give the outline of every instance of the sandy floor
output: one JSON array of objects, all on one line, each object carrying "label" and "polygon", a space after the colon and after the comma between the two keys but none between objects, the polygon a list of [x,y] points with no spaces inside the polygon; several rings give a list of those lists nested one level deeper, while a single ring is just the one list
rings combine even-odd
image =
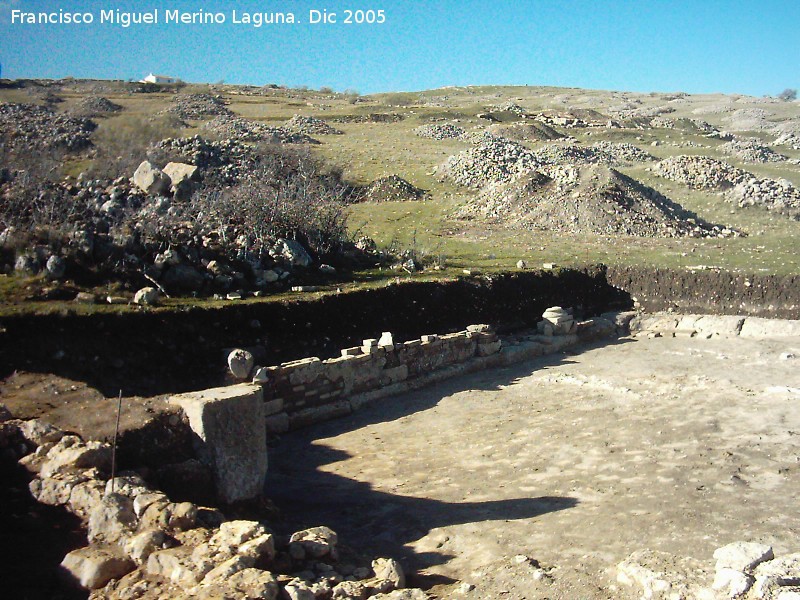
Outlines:
[{"label": "sandy floor", "polygon": [[800,550],[800,511],[796,502],[800,489],[800,359],[779,358],[786,351],[800,356],[800,339],[765,340],[731,339],[647,339],[639,338],[475,375],[434,388],[382,401],[356,415],[284,437],[272,453],[267,493],[284,509],[287,529],[324,523],[341,532],[341,543],[378,555],[402,556],[415,584],[424,585],[441,597],[463,597],[462,581],[476,586],[470,598],[598,598],[639,597],[615,584],[615,565],[635,550],[650,549],[698,559],[711,568],[714,548],[739,539],[772,543],[777,554]]}]

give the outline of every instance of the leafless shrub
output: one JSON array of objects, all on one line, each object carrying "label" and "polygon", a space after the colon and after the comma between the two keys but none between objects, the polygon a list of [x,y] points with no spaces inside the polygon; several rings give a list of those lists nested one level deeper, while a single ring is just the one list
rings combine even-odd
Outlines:
[{"label": "leafless shrub", "polygon": [[208,187],[195,194],[185,214],[203,230],[223,232],[225,236],[246,237],[249,251],[259,254],[267,250],[271,240],[280,237],[296,239],[321,256],[335,251],[347,238],[347,214],[346,202],[349,189],[342,183],[338,174],[323,172],[319,164],[306,153],[297,153],[273,148],[269,153],[262,155],[258,165],[250,175],[231,188]]}]

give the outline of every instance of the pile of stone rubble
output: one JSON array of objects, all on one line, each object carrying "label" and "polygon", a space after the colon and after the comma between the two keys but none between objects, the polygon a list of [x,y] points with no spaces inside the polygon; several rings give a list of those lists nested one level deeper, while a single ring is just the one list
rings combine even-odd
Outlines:
[{"label": "pile of stone rubble", "polygon": [[340,130],[336,129],[323,120],[309,116],[295,115],[285,123],[283,128],[291,132],[309,135],[340,135],[344,133]]},{"label": "pile of stone rubble", "polygon": [[0,139],[8,150],[15,150],[19,152],[28,152],[37,150],[60,149],[71,151],[78,151],[91,146],[90,134],[96,129],[96,125],[92,120],[72,117],[58,113],[49,108],[31,104],[2,103],[0,107]]},{"label": "pile of stone rubble", "polygon": [[778,153],[756,140],[748,139],[735,139],[719,146],[719,150],[723,152],[737,157],[746,162],[758,163],[777,162],[786,161],[788,157]]},{"label": "pile of stone rubble", "polygon": [[478,196],[469,200],[456,214],[459,218],[488,220],[508,224],[516,228],[586,234],[679,237],[731,237],[739,234],[734,230],[705,222],[654,190],[606,165],[598,164],[578,165],[548,165],[513,175],[510,179],[488,185]]},{"label": "pile of stone rubble", "polygon": [[226,106],[222,97],[208,94],[179,94],[175,99],[170,107],[164,111],[175,115],[184,120],[199,120],[204,119],[210,116],[231,115],[233,114]]},{"label": "pile of stone rubble", "polygon": [[440,177],[448,178],[461,185],[474,188],[480,188],[486,185],[505,182],[515,175],[527,170],[557,165],[604,164],[612,165],[653,160],[652,156],[631,144],[623,143],[600,142],[587,146],[553,143],[533,151],[516,142],[498,137],[485,137],[474,147],[449,158],[437,169]]},{"label": "pile of stone rubble", "polygon": [[204,124],[203,128],[215,134],[224,140],[243,142],[263,142],[279,144],[319,144],[318,140],[312,138],[307,134],[284,127],[269,126],[262,123],[230,115],[222,115],[210,120]]},{"label": "pile of stone rubble", "polygon": [[155,149],[163,152],[171,157],[198,167],[203,170],[215,169],[219,177],[226,180],[235,181],[251,170],[256,161],[256,154],[249,146],[236,139],[229,138],[218,141],[206,140],[199,135],[187,138],[167,138],[155,144]]},{"label": "pile of stone rubble", "polygon": [[390,176],[377,179],[366,188],[363,195],[364,200],[375,202],[398,201],[415,201],[424,199],[427,195],[425,191],[413,185],[406,180],[396,175],[390,175]]},{"label": "pile of stone rubble", "polygon": [[783,145],[788,146],[796,150],[800,150],[800,136],[792,133],[782,133],[773,141],[774,145]]},{"label": "pile of stone rubble", "polygon": [[683,183],[694,189],[720,190],[730,188],[749,177],[747,172],[737,168],[723,161],[705,156],[682,155],[668,158],[657,163],[654,168],[655,173],[665,178]]},{"label": "pile of stone rubble", "polygon": [[482,141],[472,148],[450,157],[438,169],[438,176],[449,179],[460,185],[477,189],[489,184],[509,180],[513,175],[529,169],[535,169],[539,164],[532,151],[518,143],[500,138],[492,138]]},{"label": "pile of stone rubble", "polygon": [[657,600],[677,598],[690,598],[714,600],[730,599],[767,600],[797,600],[800,596],[800,552],[776,557],[771,546],[765,544],[739,541],[716,549],[712,557],[717,560],[713,572],[700,560],[673,556],[664,552],[644,551],[635,552],[617,566],[617,581],[625,586],[641,588],[643,598]]},{"label": "pile of stone rubble", "polygon": [[312,600],[320,598],[360,600],[364,598],[421,600],[428,597],[422,590],[406,589],[404,572],[397,560],[377,558],[370,567],[340,562],[337,534],[326,526],[314,527],[283,537],[273,534],[263,522],[243,520],[228,521],[220,511],[187,502],[173,502],[163,493],[153,488],[136,472],[121,473],[111,480],[112,446],[104,443],[79,439],[39,420],[22,421],[10,419],[6,410],[0,426],[0,447],[34,475],[28,488],[39,503],[61,507],[81,518],[87,530],[89,546],[68,552],[60,566],[72,584],[92,591],[90,598],[120,600],[134,598],[230,598]]},{"label": "pile of stone rubble", "polygon": [[90,118],[109,115],[122,111],[123,107],[102,96],[86,96],[79,101],[69,112],[74,116]]},{"label": "pile of stone rubble", "polygon": [[458,139],[464,136],[466,132],[463,128],[449,123],[444,124],[435,124],[425,125],[418,127],[414,130],[415,135],[422,137],[436,140],[453,139]]},{"label": "pile of stone rubble", "polygon": [[726,193],[726,198],[741,207],[748,206],[756,206],[763,207],[795,219],[800,219],[800,189],[796,188],[792,183],[785,179],[777,179],[751,177],[735,185],[735,186]]}]

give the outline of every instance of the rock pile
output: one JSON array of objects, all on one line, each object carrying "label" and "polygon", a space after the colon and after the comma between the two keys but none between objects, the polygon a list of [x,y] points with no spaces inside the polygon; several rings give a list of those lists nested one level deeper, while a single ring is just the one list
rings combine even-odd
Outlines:
[{"label": "rock pile", "polygon": [[298,115],[295,115],[285,123],[283,128],[291,132],[309,135],[340,135],[344,133],[340,130],[336,129],[323,120],[314,117]]},{"label": "rock pile", "polygon": [[213,96],[209,94],[181,94],[176,96],[172,104],[165,112],[175,115],[181,119],[186,120],[201,120],[210,116],[234,115],[226,106],[222,96]]},{"label": "rock pile", "polygon": [[171,157],[198,167],[202,170],[214,169],[217,174],[224,180],[235,181],[251,170],[256,161],[256,154],[249,146],[235,139],[226,139],[218,141],[210,141],[196,135],[189,138],[169,138],[162,140],[155,145],[155,149]]},{"label": "rock pile", "polygon": [[800,552],[775,558],[772,546],[759,543],[738,541],[716,549],[712,557],[717,560],[713,572],[713,582],[709,582],[711,572],[703,562],[695,559],[676,557],[663,552],[643,551],[635,552],[617,566],[617,580],[624,585],[641,587],[644,598],[658,599],[679,598],[696,598],[721,599],[747,598],[753,600],[795,600],[800,597]]},{"label": "rock pile", "polygon": [[655,161],[655,157],[634,145],[629,143],[619,143],[604,141],[599,141],[588,146],[588,149],[596,154],[598,158],[598,162],[605,162],[611,164],[643,162]]},{"label": "rock pile", "polygon": [[516,141],[546,141],[559,139],[565,136],[550,126],[542,122],[536,121],[527,121],[527,122],[507,124],[499,124],[493,125],[488,128],[488,132],[496,136]]},{"label": "rock pile", "polygon": [[725,162],[706,156],[699,156],[683,155],[667,158],[657,163],[654,168],[655,173],[665,178],[683,183],[694,189],[718,190],[730,188],[747,178],[748,173]]},{"label": "rock pile", "polygon": [[0,140],[8,150],[23,152],[54,149],[62,149],[70,151],[79,151],[91,146],[90,134],[98,127],[92,120],[71,117],[55,112],[51,108],[30,104],[2,103],[0,107]]},{"label": "rock pile", "polygon": [[204,123],[203,128],[214,133],[224,140],[234,140],[240,142],[263,142],[279,144],[319,144],[319,141],[302,132],[291,130],[286,127],[280,127],[268,126],[262,123],[230,115],[222,115]]},{"label": "rock pile", "polygon": [[545,165],[536,170],[523,171],[505,180],[490,185],[478,196],[470,201],[456,213],[459,218],[488,220],[511,224],[515,227],[534,230],[562,231],[571,233],[616,234],[652,237],[656,236],[725,237],[736,235],[733,230],[706,223],[656,191],[605,165],[590,164],[586,165]]},{"label": "rock pile", "polygon": [[102,96],[86,96],[80,100],[70,112],[74,116],[89,118],[104,116],[122,111],[123,107]]},{"label": "rock pile", "polygon": [[508,101],[498,105],[496,105],[489,108],[490,112],[509,112],[518,116],[522,117],[526,117],[528,114],[528,110],[512,101]]},{"label": "rock pile", "polygon": [[749,206],[763,207],[795,219],[800,219],[800,190],[785,179],[758,178],[752,175],[750,178],[740,182],[727,192],[726,196],[728,200],[734,202],[740,207]]},{"label": "rock pile", "polygon": [[[38,503],[63,507],[81,518],[88,531],[89,546],[68,552],[60,566],[74,584],[92,591],[89,598],[120,600],[134,598],[259,598],[270,600],[286,597],[293,599],[334,598],[344,599],[395,598],[393,591],[405,588],[405,575],[398,561],[378,557],[370,567],[340,564],[337,533],[324,526],[299,531],[286,538],[278,538],[261,521],[227,520],[221,512],[189,502],[172,502],[167,495],[155,489],[134,471],[109,478],[112,449],[108,444],[81,440],[39,420],[23,421],[5,419],[0,425],[0,447],[35,475],[29,487]],[[402,597],[423,599],[428,597],[420,590],[404,590]]]},{"label": "rock pile", "polygon": [[785,161],[789,158],[754,140],[743,140],[735,139],[719,146],[719,150],[723,152],[737,157],[746,162],[758,163],[777,162]]},{"label": "rock pile", "polygon": [[367,187],[363,195],[363,200],[374,202],[399,201],[416,201],[424,199],[428,193],[423,190],[414,186],[404,179],[396,175],[390,175],[390,176],[377,179]]},{"label": "rock pile", "polygon": [[782,133],[773,141],[774,145],[783,145],[788,146],[796,150],[800,150],[800,136],[792,133]]},{"label": "rock pile", "polygon": [[466,132],[463,128],[449,123],[444,124],[431,124],[418,127],[414,130],[415,135],[422,137],[436,140],[453,139],[458,139],[463,137]]},{"label": "rock pile", "polygon": [[437,170],[440,177],[447,178],[462,186],[478,189],[488,184],[507,181],[514,175],[526,170],[536,168],[539,163],[532,151],[515,142],[501,138],[491,138],[479,143],[474,147],[448,158]]}]

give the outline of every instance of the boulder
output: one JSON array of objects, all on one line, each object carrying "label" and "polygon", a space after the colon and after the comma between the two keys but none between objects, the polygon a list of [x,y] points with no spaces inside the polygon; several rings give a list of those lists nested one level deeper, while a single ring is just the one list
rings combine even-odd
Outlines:
[{"label": "boulder", "polygon": [[66,435],[63,431],[48,423],[39,419],[31,419],[26,421],[20,422],[20,432],[27,442],[37,446],[47,443],[52,443],[57,442]]},{"label": "boulder", "polygon": [[405,587],[406,581],[402,566],[396,560],[389,558],[379,558],[372,561],[372,567],[376,578],[380,580],[389,581],[394,589],[400,589]]},{"label": "boulder", "polygon": [[713,557],[717,560],[716,567],[718,571],[725,568],[743,572],[748,572],[755,568],[760,563],[774,559],[773,550],[771,546],[764,544],[749,542],[735,542],[714,550]]},{"label": "boulder", "polygon": [[136,567],[134,562],[111,549],[93,546],[75,550],[67,554],[61,564],[62,568],[83,587],[92,590],[104,587],[110,580],[119,578],[133,571]]},{"label": "boulder", "polygon": [[216,580],[212,583],[199,586],[192,590],[192,595],[201,600],[207,600],[223,598],[241,598],[265,600],[276,600],[280,589],[275,577],[272,573],[254,568],[243,568],[223,580]]},{"label": "boulder", "polygon": [[56,255],[52,255],[47,260],[45,268],[45,272],[48,279],[55,280],[61,280],[65,275],[67,267],[67,263],[64,258]]},{"label": "boulder", "polygon": [[164,168],[162,172],[170,178],[173,190],[183,182],[195,182],[199,180],[199,172],[197,166],[184,163],[170,162]]},{"label": "boulder", "polygon": [[109,543],[114,543],[130,536],[136,527],[137,521],[133,508],[133,503],[131,499],[119,494],[109,494],[104,497],[101,502],[90,511],[88,525],[88,538],[91,542],[102,541]]},{"label": "boulder", "polygon": [[158,304],[160,296],[159,290],[153,287],[145,287],[137,291],[134,297],[134,303],[138,305],[149,306]]},{"label": "boulder", "polygon": [[124,545],[124,549],[127,555],[138,565],[144,565],[149,557],[152,553],[162,549],[163,544],[167,541],[167,536],[163,531],[156,529],[149,529],[136,534],[127,540]]},{"label": "boulder", "polygon": [[164,195],[169,191],[171,183],[170,177],[153,165],[148,161],[143,161],[136,170],[131,181],[141,190],[150,195]]},{"label": "boulder", "polygon": [[276,244],[276,251],[283,259],[291,265],[307,268],[311,265],[313,261],[311,257],[304,247],[300,243],[295,240],[279,239]]},{"label": "boulder", "polygon": [[15,272],[24,275],[34,275],[40,271],[40,262],[33,256],[24,254],[19,256],[18,256],[15,262],[14,267]]},{"label": "boulder", "polygon": [[227,361],[231,374],[237,379],[246,379],[251,373],[255,364],[255,360],[253,356],[249,351],[241,349],[233,349],[228,356]]},{"label": "boulder", "polygon": [[290,539],[290,543],[299,543],[305,551],[308,556],[318,559],[332,553],[338,541],[338,537],[336,533],[328,527],[321,526],[311,528],[293,533]]}]

